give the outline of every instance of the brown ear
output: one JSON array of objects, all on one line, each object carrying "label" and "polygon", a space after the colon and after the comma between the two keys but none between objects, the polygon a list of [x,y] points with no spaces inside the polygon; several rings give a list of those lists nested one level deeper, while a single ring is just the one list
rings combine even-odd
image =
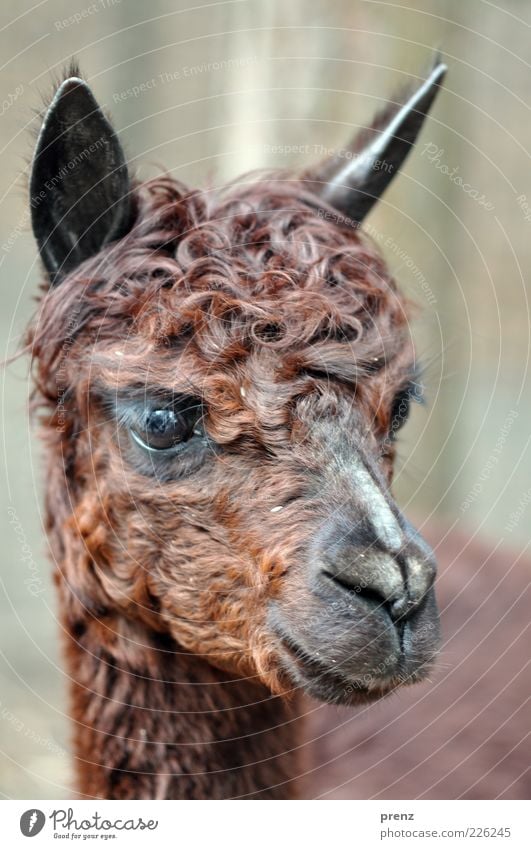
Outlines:
[{"label": "brown ear", "polygon": [[329,158],[315,168],[308,170],[301,175],[308,188],[329,204],[356,222],[361,222],[373,205],[378,200],[402,165],[413,146],[446,73],[447,67],[436,57],[431,71],[421,85],[391,100],[376,117],[371,126],[361,131],[347,148],[348,154],[342,153]]}]

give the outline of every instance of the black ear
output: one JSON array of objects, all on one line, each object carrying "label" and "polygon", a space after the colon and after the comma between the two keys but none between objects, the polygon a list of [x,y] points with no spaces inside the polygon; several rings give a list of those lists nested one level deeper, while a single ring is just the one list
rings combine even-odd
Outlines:
[{"label": "black ear", "polygon": [[47,112],[39,135],[33,162],[30,183],[30,199],[33,231],[52,285],[84,260],[95,254],[106,244],[122,237],[130,227],[131,213],[129,176],[122,148],[112,127],[100,108],[87,84],[79,77],[71,77],[60,85]]},{"label": "black ear", "polygon": [[356,222],[361,222],[365,216],[384,191],[400,168],[414,144],[446,73],[447,68],[437,57],[429,74],[423,82],[412,91],[406,92],[390,101],[376,117],[371,126],[359,133],[347,148],[347,155],[343,152],[326,160],[314,169],[310,169],[301,176],[308,188]]}]

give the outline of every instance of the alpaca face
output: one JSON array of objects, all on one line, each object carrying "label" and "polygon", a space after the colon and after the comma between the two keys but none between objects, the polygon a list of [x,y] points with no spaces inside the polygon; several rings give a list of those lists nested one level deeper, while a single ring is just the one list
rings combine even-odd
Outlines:
[{"label": "alpaca face", "polygon": [[[72,630],[87,613],[98,619],[120,614],[107,629],[111,643],[125,621],[174,637],[179,651],[193,652],[231,673],[259,678],[278,694],[298,685],[320,699],[349,702],[366,699],[423,676],[437,648],[438,624],[432,585],[436,566],[429,548],[400,513],[389,492],[396,435],[418,394],[414,355],[404,305],[380,258],[356,226],[367,209],[367,192],[380,193],[391,176],[366,165],[371,151],[360,154],[353,185],[361,210],[344,205],[346,174],[339,179],[337,198],[327,174],[323,199],[315,190],[324,180],[321,171],[298,179],[278,175],[214,193],[191,193],[167,177],[132,189],[118,141],[84,83],[75,78],[62,84],[46,117],[32,175],[33,225],[50,281],[32,332],[41,400],[48,406],[49,477],[48,511],[53,547],[68,589],[67,624]],[[395,123],[387,158],[396,165],[406,156]],[[396,120],[412,121],[407,105],[393,110]],[[414,121],[429,105],[415,94]],[[385,130],[380,127],[374,152],[381,158]],[[432,99],[440,71],[422,95]],[[54,182],[66,160],[76,164]],[[411,139],[410,124],[401,135]]]}]

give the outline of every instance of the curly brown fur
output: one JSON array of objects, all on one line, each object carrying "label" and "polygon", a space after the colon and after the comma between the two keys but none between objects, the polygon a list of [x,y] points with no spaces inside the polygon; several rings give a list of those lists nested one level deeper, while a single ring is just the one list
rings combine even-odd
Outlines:
[{"label": "curly brown fur", "polygon": [[[82,793],[107,796],[216,795],[209,787],[229,738],[243,738],[234,772],[223,776],[225,796],[259,792],[276,795],[269,761],[251,783],[239,761],[262,761],[264,726],[271,725],[266,752],[272,741],[286,762],[294,735],[291,723],[296,707],[269,694],[289,694],[293,685],[283,667],[278,638],[267,625],[267,605],[331,506],[318,492],[325,483],[309,426],[333,413],[337,420],[363,419],[372,448],[379,448],[383,470],[389,475],[393,444],[387,442],[391,399],[413,359],[404,304],[380,259],[360,232],[319,218],[314,200],[288,181],[270,179],[236,186],[220,194],[191,193],[167,177],[139,188],[137,222],[127,237],[79,267],[57,288],[44,291],[30,339],[36,366],[37,403],[44,404],[47,448],[47,521],[54,552],[73,689],[73,706]],[[218,462],[195,471],[193,482],[178,473],[164,481],[145,470],[111,414],[115,397],[136,393],[191,392],[205,401],[205,428],[218,449]],[[189,724],[179,722],[174,714],[207,710],[207,717],[190,738]],[[127,784],[128,769],[143,776],[134,788]],[[287,504],[282,514],[270,513],[273,506]],[[239,677],[220,691],[221,680]],[[250,712],[237,709],[249,702],[256,705]]]}]

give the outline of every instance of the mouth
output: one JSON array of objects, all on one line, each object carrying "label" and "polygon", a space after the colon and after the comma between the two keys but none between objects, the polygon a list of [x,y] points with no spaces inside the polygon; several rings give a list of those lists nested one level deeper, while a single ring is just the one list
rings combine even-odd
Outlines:
[{"label": "mouth", "polygon": [[390,669],[385,669],[385,664],[376,665],[374,671],[370,673],[366,672],[358,677],[345,675],[341,670],[320,661],[318,657],[311,656],[307,651],[286,634],[278,634],[282,647],[281,662],[290,680],[308,695],[322,702],[348,706],[362,705],[378,701],[402,687],[414,684],[426,678],[433,665],[436,651],[420,664],[413,664],[407,660],[403,647],[403,638],[401,652]]}]

